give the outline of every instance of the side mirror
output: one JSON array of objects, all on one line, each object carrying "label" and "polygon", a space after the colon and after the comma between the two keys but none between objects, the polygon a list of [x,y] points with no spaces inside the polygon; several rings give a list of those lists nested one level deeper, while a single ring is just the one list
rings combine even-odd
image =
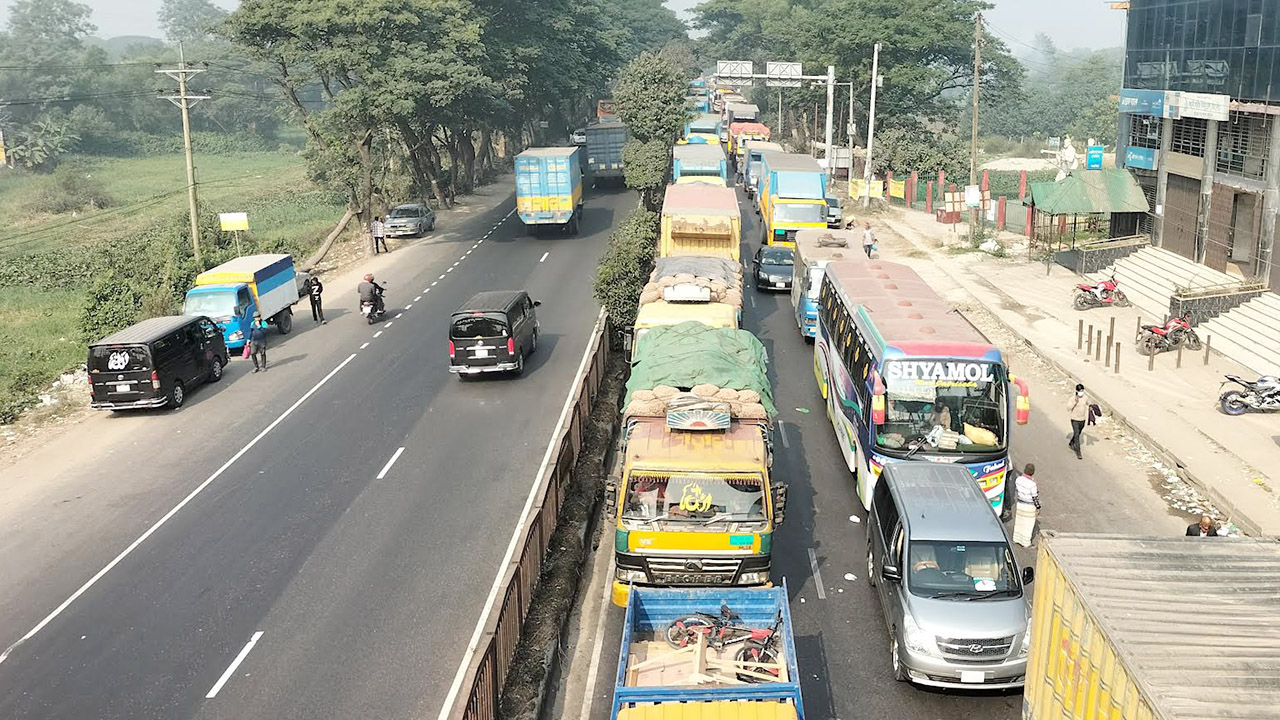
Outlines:
[{"label": "side mirror", "polygon": [[535,307],[539,307],[543,304],[539,301],[534,300],[533,304]]},{"label": "side mirror", "polygon": [[1022,584],[1027,585],[1034,583],[1035,573],[1033,567],[1024,567],[1022,570]]},{"label": "side mirror", "polygon": [[890,582],[901,582],[901,574],[900,570],[897,566],[889,565],[883,565],[881,571],[881,575],[884,580]]},{"label": "side mirror", "polygon": [[775,526],[780,525],[784,522],[786,502],[788,488],[786,484],[778,483],[773,488],[773,522]]},{"label": "side mirror", "polygon": [[606,515],[612,516],[616,510],[618,495],[618,487],[616,482],[607,482],[605,485],[605,505]]}]

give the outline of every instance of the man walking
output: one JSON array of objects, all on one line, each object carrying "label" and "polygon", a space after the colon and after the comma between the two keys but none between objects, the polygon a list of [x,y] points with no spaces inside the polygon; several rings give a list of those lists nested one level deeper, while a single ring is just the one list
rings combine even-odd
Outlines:
[{"label": "man walking", "polygon": [[1186,531],[1186,537],[1217,537],[1220,535],[1210,515],[1202,515],[1199,522],[1189,525]]},{"label": "man walking", "polygon": [[321,324],[325,324],[322,302],[323,285],[318,277],[313,276],[308,278],[305,288],[309,296],[311,308],[313,316],[313,321]]},{"label": "man walking", "polygon": [[1075,453],[1078,459],[1082,459],[1082,433],[1089,417],[1089,403],[1085,395],[1084,385],[1077,383],[1075,392],[1068,404],[1069,415],[1072,428],[1072,435],[1068,445]]},{"label": "man walking", "polygon": [[262,321],[261,314],[255,313],[251,327],[249,341],[251,349],[251,356],[254,366],[253,372],[267,371],[266,344],[266,323]]},{"label": "man walking", "polygon": [[372,236],[375,248],[375,254],[384,251],[389,253],[385,238],[385,226],[380,217],[376,215],[370,225],[370,232]]},{"label": "man walking", "polygon": [[1014,531],[1013,536],[1014,542],[1024,547],[1032,546],[1032,540],[1040,506],[1037,482],[1034,480],[1035,468],[1034,463],[1027,463],[1023,469],[1023,473],[1015,480],[1016,503]]},{"label": "man walking", "polygon": [[875,246],[875,240],[873,231],[870,222],[868,221],[864,223],[863,238],[863,247],[869,260],[872,256],[872,252]]}]

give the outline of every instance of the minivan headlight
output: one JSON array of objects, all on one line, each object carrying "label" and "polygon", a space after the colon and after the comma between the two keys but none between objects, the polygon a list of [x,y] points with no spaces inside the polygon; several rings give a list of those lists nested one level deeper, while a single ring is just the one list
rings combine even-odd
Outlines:
[{"label": "minivan headlight", "polygon": [[936,637],[918,626],[911,615],[905,613],[903,617],[904,644],[912,651],[933,656],[940,656],[940,652],[937,646]]},{"label": "minivan headlight", "polygon": [[1027,626],[1027,627],[1022,637],[1020,647],[1018,653],[1018,658],[1026,658],[1029,652],[1029,646],[1031,639],[1031,626],[1029,620]]}]

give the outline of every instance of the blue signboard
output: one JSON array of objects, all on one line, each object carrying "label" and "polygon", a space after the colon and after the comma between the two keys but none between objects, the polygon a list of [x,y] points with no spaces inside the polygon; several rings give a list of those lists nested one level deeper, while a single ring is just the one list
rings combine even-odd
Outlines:
[{"label": "blue signboard", "polygon": [[1125,152],[1124,167],[1155,170],[1157,166],[1157,157],[1155,149],[1136,147],[1127,147]]},{"label": "blue signboard", "polygon": [[1086,153],[1086,169],[1094,170],[1095,169],[1102,169],[1103,165],[1104,146],[1096,145],[1098,146],[1088,146]]},{"label": "blue signboard", "polygon": [[1119,104],[1119,113],[1125,113],[1156,116],[1161,117],[1165,116],[1166,96],[1165,91],[1130,89],[1126,88],[1121,90]]}]

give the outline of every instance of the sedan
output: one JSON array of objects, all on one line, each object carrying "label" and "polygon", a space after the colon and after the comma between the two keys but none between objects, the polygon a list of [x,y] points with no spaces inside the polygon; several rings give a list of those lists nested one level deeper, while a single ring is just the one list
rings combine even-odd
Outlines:
[{"label": "sedan", "polygon": [[788,247],[774,246],[764,246],[757,251],[753,259],[753,273],[756,283],[757,290],[790,290],[792,282],[794,250]]},{"label": "sedan", "polygon": [[436,218],[435,212],[428,206],[421,204],[404,204],[396,207],[390,211],[384,224],[386,236],[393,237],[420,236],[435,229]]}]

